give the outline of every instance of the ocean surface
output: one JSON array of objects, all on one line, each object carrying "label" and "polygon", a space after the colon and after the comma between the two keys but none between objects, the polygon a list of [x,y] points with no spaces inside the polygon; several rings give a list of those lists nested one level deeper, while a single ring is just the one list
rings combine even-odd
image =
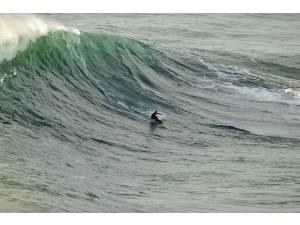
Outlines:
[{"label": "ocean surface", "polygon": [[[0,212],[300,212],[300,14],[66,14],[12,15],[0,14]],[[163,124],[151,124],[150,115],[155,109],[162,113]]]}]

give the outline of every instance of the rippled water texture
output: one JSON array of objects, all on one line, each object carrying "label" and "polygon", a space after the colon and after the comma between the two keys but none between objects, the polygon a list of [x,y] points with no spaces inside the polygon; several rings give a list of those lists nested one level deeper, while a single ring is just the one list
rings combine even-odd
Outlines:
[{"label": "rippled water texture", "polygon": [[[87,14],[5,15],[1,14],[0,22],[0,212],[300,212],[300,91],[300,16],[296,14],[195,14],[191,15],[181,14]],[[163,124],[151,124],[150,115],[155,109],[162,113]]]}]

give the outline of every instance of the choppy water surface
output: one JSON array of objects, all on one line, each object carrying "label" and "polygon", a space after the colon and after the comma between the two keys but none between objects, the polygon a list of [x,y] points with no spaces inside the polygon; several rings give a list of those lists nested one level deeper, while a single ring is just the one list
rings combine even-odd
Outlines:
[{"label": "choppy water surface", "polygon": [[[180,14],[158,15],[142,14],[78,14],[16,15],[0,15],[0,212],[300,212],[300,91],[300,16],[296,14],[246,14],[196,14],[192,15]],[[154,125],[150,123],[149,116],[154,109],[163,112],[164,124]]]}]

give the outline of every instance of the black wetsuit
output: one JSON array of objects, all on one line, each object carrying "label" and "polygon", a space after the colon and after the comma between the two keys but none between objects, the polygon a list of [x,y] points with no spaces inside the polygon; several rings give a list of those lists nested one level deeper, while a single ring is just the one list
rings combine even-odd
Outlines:
[{"label": "black wetsuit", "polygon": [[157,116],[157,114],[159,113],[155,112],[151,115],[151,119],[155,120],[159,122],[160,122],[160,121]]}]

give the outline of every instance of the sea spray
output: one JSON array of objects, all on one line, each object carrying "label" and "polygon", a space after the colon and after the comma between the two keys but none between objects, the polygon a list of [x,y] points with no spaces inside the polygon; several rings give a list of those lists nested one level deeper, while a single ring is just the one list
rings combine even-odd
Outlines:
[{"label": "sea spray", "polygon": [[62,30],[63,31],[71,31],[77,34],[80,34],[79,30],[74,28],[69,28],[59,23],[44,19],[42,19],[34,15],[24,14],[8,15],[10,14],[4,14],[0,16],[0,62],[5,59],[7,60],[13,58],[17,53],[17,52],[25,49],[29,41],[33,41],[37,38],[50,32]]},{"label": "sea spray", "polygon": [[[0,62],[0,80],[4,76],[0,89],[0,212],[299,212],[299,148],[300,144],[299,67],[299,15],[254,15],[208,14],[178,15],[48,14],[40,17],[61,22],[66,27],[78,27],[81,32],[80,36],[64,30],[54,30],[30,40],[25,48],[14,57]],[[156,110],[169,120],[160,125],[151,125],[149,117]]]}]

